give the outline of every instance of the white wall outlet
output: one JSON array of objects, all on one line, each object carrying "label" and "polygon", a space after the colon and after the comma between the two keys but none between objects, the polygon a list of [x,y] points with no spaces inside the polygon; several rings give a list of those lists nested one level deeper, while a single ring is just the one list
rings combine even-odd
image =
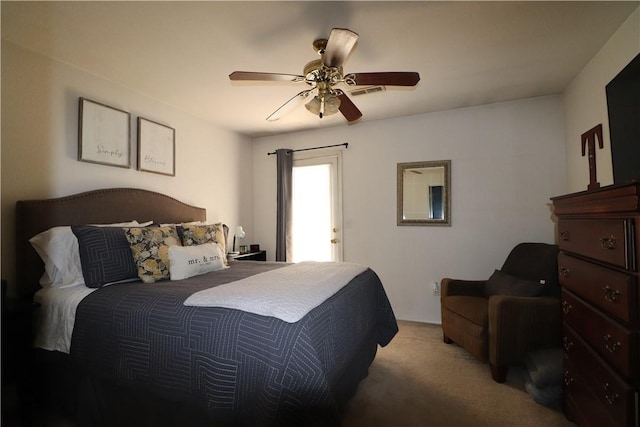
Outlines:
[{"label": "white wall outlet", "polygon": [[439,282],[435,281],[433,283],[432,291],[434,296],[440,295],[440,286]]}]

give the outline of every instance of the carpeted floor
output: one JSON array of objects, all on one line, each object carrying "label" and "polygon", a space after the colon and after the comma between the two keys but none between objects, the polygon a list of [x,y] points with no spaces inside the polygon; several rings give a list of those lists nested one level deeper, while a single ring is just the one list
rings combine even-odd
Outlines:
[{"label": "carpeted floor", "polygon": [[399,321],[400,331],[387,347],[378,349],[378,353],[366,379],[360,384],[356,394],[349,404],[344,417],[344,427],[446,427],[483,426],[554,427],[573,426],[564,416],[558,408],[552,409],[535,403],[524,389],[522,377],[524,371],[518,367],[510,369],[507,381],[502,384],[495,383],[491,377],[488,365],[480,362],[456,344],[443,344],[440,325]]}]

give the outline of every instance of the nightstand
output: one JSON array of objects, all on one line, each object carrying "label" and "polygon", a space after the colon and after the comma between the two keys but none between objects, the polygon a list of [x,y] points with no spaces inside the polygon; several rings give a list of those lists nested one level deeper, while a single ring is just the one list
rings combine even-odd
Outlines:
[{"label": "nightstand", "polygon": [[247,253],[245,254],[241,254],[233,256],[230,256],[230,259],[240,261],[245,261],[249,260],[256,261],[266,261],[266,253],[265,249],[260,251]]},{"label": "nightstand", "polygon": [[[32,345],[33,335],[33,319],[34,311],[39,305],[27,299],[3,298],[2,303],[2,384],[3,388],[15,386],[19,415],[23,425],[29,425],[30,419],[32,376],[34,362]],[[3,412],[5,410],[3,401]]]}]

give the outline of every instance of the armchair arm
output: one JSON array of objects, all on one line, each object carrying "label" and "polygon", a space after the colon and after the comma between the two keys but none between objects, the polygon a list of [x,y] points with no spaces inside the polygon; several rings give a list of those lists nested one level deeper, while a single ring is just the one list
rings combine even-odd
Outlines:
[{"label": "armchair arm", "polygon": [[441,298],[458,295],[465,296],[484,296],[484,288],[486,284],[486,280],[462,280],[447,278],[443,278],[441,281]]},{"label": "armchair arm", "polygon": [[497,295],[489,298],[488,314],[489,340],[489,362],[495,366],[503,366],[522,361],[527,352],[543,348],[560,347],[562,323],[560,299],[555,297],[516,297]]}]

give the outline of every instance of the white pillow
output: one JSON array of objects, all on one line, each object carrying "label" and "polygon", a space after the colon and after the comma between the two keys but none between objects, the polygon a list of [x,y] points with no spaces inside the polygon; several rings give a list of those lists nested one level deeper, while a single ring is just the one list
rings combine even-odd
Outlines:
[{"label": "white pillow", "polygon": [[[67,287],[79,284],[84,284],[84,279],[82,273],[78,242],[76,237],[71,230],[71,226],[58,226],[40,233],[29,240],[32,245],[45,264],[45,271],[40,280],[40,285],[44,287]],[[144,226],[135,221],[136,220],[124,223],[104,224],[96,224],[96,226],[113,227]],[[152,221],[144,224],[150,225]]]},{"label": "white pillow", "polygon": [[155,222],[153,221],[149,221],[141,223],[137,223],[139,222],[135,221],[130,222],[115,224],[104,225],[96,224],[93,226],[116,227],[133,227],[131,226],[146,227],[151,225]]},{"label": "white pillow", "polygon": [[220,246],[216,243],[209,243],[205,244],[192,246],[180,246],[176,245],[170,246],[168,252],[170,267],[170,280],[179,280],[202,274],[209,272],[227,268],[224,263]]},{"label": "white pillow", "polygon": [[71,230],[70,226],[61,226],[52,228],[37,235],[30,239],[30,242],[45,264],[45,271],[40,280],[40,284],[45,287],[56,286],[69,286],[83,283],[83,279],[79,255],[79,249],[77,240]]}]

